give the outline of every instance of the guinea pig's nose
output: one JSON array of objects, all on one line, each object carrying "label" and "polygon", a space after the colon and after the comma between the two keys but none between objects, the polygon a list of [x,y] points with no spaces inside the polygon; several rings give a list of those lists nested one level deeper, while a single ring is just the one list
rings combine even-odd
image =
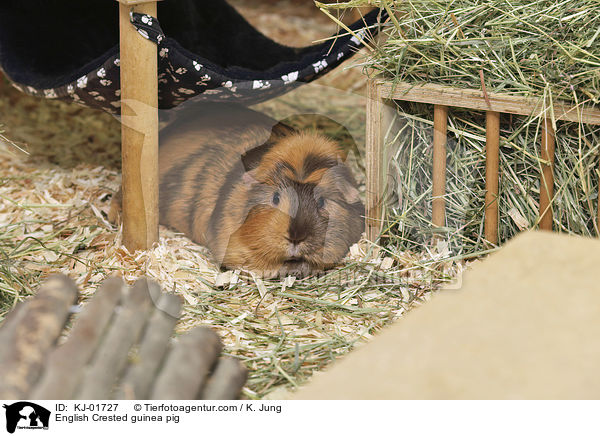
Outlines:
[{"label": "guinea pig's nose", "polygon": [[308,237],[308,233],[305,227],[303,226],[291,226],[288,233],[289,233],[286,239],[290,242],[297,245],[303,241]]}]

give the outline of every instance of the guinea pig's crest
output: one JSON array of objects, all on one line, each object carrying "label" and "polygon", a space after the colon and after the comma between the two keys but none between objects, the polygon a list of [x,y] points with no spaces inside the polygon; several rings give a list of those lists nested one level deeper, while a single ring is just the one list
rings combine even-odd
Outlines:
[{"label": "guinea pig's crest", "polygon": [[364,208],[350,170],[345,163],[346,155],[334,141],[316,133],[299,132],[280,123],[274,126],[270,137],[265,143],[246,152],[241,158],[243,169],[241,184],[246,200],[243,210],[234,211],[239,217],[238,224],[229,228],[229,242],[214,254],[220,255],[222,265],[231,268],[241,267],[260,272],[267,276],[280,276],[289,274],[301,276],[333,266],[341,261],[352,244],[358,241],[364,229]]}]

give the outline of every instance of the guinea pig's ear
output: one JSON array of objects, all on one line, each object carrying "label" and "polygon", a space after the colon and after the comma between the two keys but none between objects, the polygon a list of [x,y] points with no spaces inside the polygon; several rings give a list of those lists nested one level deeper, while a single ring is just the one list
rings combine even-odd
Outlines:
[{"label": "guinea pig's ear", "polygon": [[338,164],[328,170],[323,177],[323,181],[331,180],[337,189],[342,195],[346,203],[351,204],[360,202],[359,190],[356,188],[356,184],[350,171],[346,165],[342,164]]},{"label": "guinea pig's ear", "polygon": [[245,171],[242,176],[242,180],[246,186],[250,187],[260,182],[255,178],[255,170],[250,170],[252,171]]},{"label": "guinea pig's ear", "polygon": [[351,204],[355,203],[360,202],[360,198],[358,189],[351,183],[347,180],[343,180],[339,181],[336,180],[337,188],[342,194],[346,203]]},{"label": "guinea pig's ear", "polygon": [[266,142],[245,152],[241,157],[244,168],[247,172],[256,169],[260,164],[264,155],[276,144],[283,138],[297,132],[296,130],[286,124],[279,122],[272,127],[270,135]]}]

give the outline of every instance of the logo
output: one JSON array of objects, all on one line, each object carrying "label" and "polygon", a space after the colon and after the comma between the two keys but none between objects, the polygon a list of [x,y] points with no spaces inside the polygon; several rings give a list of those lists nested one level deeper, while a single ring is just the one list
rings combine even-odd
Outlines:
[{"label": "logo", "polygon": [[48,429],[50,416],[51,412],[43,407],[31,402],[22,401],[8,405],[4,405],[6,417],[6,428],[9,433],[14,433],[16,429]]}]

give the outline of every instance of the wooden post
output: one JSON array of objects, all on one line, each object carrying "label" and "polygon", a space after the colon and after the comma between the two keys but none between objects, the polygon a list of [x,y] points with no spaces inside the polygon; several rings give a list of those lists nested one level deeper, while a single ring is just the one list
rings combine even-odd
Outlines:
[{"label": "wooden post", "polygon": [[383,175],[383,147],[384,135],[382,118],[385,105],[378,92],[378,87],[375,81],[369,79],[367,91],[366,124],[366,219],[366,236],[369,241],[375,242],[379,236],[382,226],[384,184]]},{"label": "wooden post", "polygon": [[147,106],[146,110],[136,112],[135,128],[129,123],[122,123],[122,143],[123,241],[128,250],[149,249],[158,239],[158,109],[157,48],[154,43],[142,37],[130,22],[130,11],[149,14],[156,17],[157,11],[156,1],[135,1],[120,0],[120,54],[122,115],[131,117],[135,113],[127,104],[128,100],[139,102],[140,105]]},{"label": "wooden post", "polygon": [[[598,195],[597,218],[597,229],[598,235],[600,238],[600,195]],[[598,190],[600,191],[600,181],[599,184]],[[600,173],[600,169],[599,167],[599,171]]]},{"label": "wooden post", "polygon": [[545,118],[542,123],[541,155],[541,159],[550,163],[548,164],[542,164],[542,172],[540,184],[539,219],[539,228],[543,230],[552,230],[553,220],[552,206],[551,204],[554,193],[554,181],[553,174],[555,147],[555,134],[551,120]]},{"label": "wooden post", "polygon": [[63,329],[69,315],[69,309],[76,301],[78,294],[77,288],[72,280],[62,275],[53,275],[46,280],[35,297],[20,309],[18,316],[7,326],[8,334],[1,335],[6,342],[0,344],[3,351],[3,358],[0,364],[2,375],[0,379],[0,399],[27,399],[46,362],[47,357]]},{"label": "wooden post", "polygon": [[213,373],[207,382],[199,398],[205,400],[233,400],[237,399],[247,379],[247,370],[243,364],[238,360],[230,357],[220,359]]},{"label": "wooden post", "polygon": [[153,288],[157,287],[145,278],[139,278],[128,293],[117,315],[111,322],[92,359],[81,378],[81,387],[75,398],[88,400],[109,398],[113,385],[126,367],[128,360],[128,354],[132,346],[137,343],[141,335],[153,308]]},{"label": "wooden post", "polygon": [[163,363],[162,370],[155,383],[151,398],[165,400],[177,399],[194,400],[201,394],[211,370],[214,366],[222,349],[222,345],[218,335],[208,327],[197,327],[181,338],[168,355]]},{"label": "wooden post", "polygon": [[59,347],[54,349],[47,360],[46,369],[31,395],[32,399],[61,399],[72,398],[75,392],[86,365],[93,355],[101,341],[115,309],[124,293],[125,285],[120,278],[109,278],[103,282],[99,289],[95,292],[94,297],[74,323],[67,340]]},{"label": "wooden post", "polygon": [[434,105],[434,121],[433,144],[433,182],[432,193],[433,197],[432,204],[432,222],[434,226],[441,227],[445,225],[445,199],[444,199],[446,183],[446,152],[448,107],[443,105]]},{"label": "wooden post", "polygon": [[499,170],[499,151],[500,119],[500,112],[488,111],[486,113],[486,183],[485,206],[485,239],[496,246],[498,242],[498,216]]}]

